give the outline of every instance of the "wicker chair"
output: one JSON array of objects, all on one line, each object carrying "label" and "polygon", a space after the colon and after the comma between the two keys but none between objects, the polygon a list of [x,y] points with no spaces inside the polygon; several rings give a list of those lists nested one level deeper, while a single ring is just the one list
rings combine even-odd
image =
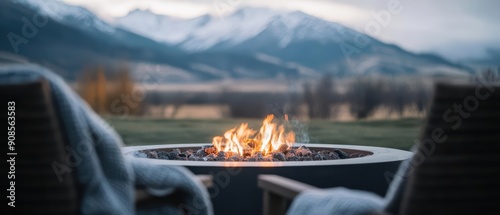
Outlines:
[{"label": "wicker chair", "polygon": [[[52,102],[49,85],[46,81],[40,80],[31,83],[19,84],[0,85],[0,103],[6,105],[10,100],[15,102],[15,130],[16,174],[15,182],[16,188],[16,214],[79,214],[79,204],[81,196],[80,188],[76,182],[74,172],[70,174],[64,174],[61,183],[57,178],[51,165],[54,161],[65,164],[66,155],[65,146],[68,141],[64,130],[59,127],[62,123]],[[176,201],[174,197],[154,197],[147,194],[144,190],[138,189],[136,193],[136,209],[151,207],[160,204],[168,204]],[[205,186],[210,187],[212,183],[211,176],[201,175],[197,177]]]},{"label": "wicker chair", "polygon": [[[408,171],[408,178],[399,207],[399,214],[411,215],[416,214],[498,214],[500,210],[500,86],[446,84],[437,84],[425,127],[422,133],[420,143]],[[288,199],[292,199],[302,191],[310,189],[318,189],[308,185],[278,176],[270,175],[261,175],[259,179],[259,187],[264,190],[264,214],[283,214],[286,210],[284,202]]]}]

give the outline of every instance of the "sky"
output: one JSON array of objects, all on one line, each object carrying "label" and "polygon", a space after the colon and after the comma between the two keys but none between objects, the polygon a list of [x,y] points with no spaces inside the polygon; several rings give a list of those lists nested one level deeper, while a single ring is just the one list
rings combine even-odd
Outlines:
[{"label": "sky", "polygon": [[[486,57],[488,49],[500,50],[500,1],[495,0],[357,0],[63,0],[68,3],[85,7],[105,19],[111,21],[116,17],[124,16],[130,11],[136,9],[149,9],[155,13],[184,18],[190,18],[206,14],[211,14],[217,17],[222,17],[241,7],[249,6],[291,10],[299,10],[326,20],[337,22],[354,29],[368,34],[385,42],[396,44],[407,50],[419,53],[435,53],[454,61],[459,61],[465,59]],[[379,22],[379,30],[370,30],[374,22]],[[390,17],[387,19],[380,19],[380,17]]]}]

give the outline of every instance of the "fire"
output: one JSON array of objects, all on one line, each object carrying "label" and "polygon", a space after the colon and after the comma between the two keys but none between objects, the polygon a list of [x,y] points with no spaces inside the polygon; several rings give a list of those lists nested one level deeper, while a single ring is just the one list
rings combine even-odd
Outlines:
[{"label": "fire", "polygon": [[[243,123],[238,127],[226,131],[223,136],[215,136],[212,143],[217,152],[223,151],[227,153],[238,154],[243,157],[247,157],[261,151],[262,155],[267,155],[273,152],[283,152],[289,148],[295,141],[295,133],[292,131],[286,132],[284,124],[273,123],[274,115],[270,114],[265,118],[258,132],[248,127],[248,123]],[[285,120],[287,121],[289,117],[285,116]]]}]

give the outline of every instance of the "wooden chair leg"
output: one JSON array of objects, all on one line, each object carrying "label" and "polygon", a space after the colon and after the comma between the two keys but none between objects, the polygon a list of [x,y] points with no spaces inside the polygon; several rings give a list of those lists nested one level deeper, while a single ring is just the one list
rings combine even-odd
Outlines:
[{"label": "wooden chair leg", "polygon": [[307,184],[286,178],[276,175],[258,175],[258,187],[263,190],[263,215],[280,215],[285,214],[289,204],[291,200],[301,192],[306,190],[317,189],[319,188]]},{"label": "wooden chair leg", "polygon": [[286,213],[287,205],[287,200],[280,196],[276,194],[269,191],[264,191],[263,200],[263,214],[266,215],[281,215]]}]

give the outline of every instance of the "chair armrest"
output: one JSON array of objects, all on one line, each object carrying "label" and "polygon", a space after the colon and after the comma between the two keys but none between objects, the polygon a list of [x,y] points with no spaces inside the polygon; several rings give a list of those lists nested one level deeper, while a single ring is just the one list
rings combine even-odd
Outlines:
[{"label": "chair armrest", "polygon": [[207,188],[211,188],[213,185],[213,176],[211,175],[196,175],[197,180],[201,181],[203,185]]},{"label": "chair armrest", "polygon": [[263,215],[278,215],[285,214],[290,202],[294,198],[300,193],[306,190],[317,189],[319,188],[307,184],[290,179],[286,178],[276,175],[258,175],[258,187],[263,189]]},{"label": "chair armrest", "polygon": [[[138,202],[147,201],[151,199],[158,198],[158,197],[150,195],[145,189],[139,189],[141,188],[137,189],[136,190],[135,201]],[[201,182],[206,188],[209,188],[213,186],[213,176],[211,175],[196,175],[195,178]]]},{"label": "chair armrest", "polygon": [[317,187],[297,181],[276,175],[258,175],[258,187],[264,190],[264,191],[268,191],[287,199],[292,199],[296,196],[302,191],[314,189],[318,189]]}]

